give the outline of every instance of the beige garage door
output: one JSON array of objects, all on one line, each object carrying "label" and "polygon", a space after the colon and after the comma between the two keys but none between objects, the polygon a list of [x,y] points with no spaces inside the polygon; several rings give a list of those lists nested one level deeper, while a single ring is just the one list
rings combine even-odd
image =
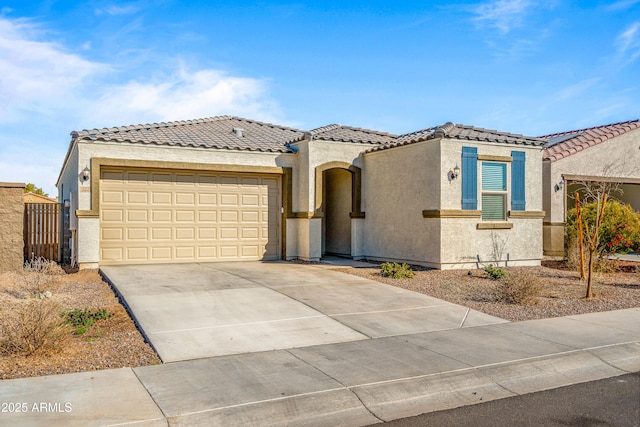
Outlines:
[{"label": "beige garage door", "polygon": [[101,264],[114,264],[202,262],[240,260],[279,260],[280,177],[275,175],[241,174],[138,169],[111,169],[102,167],[100,184]]}]

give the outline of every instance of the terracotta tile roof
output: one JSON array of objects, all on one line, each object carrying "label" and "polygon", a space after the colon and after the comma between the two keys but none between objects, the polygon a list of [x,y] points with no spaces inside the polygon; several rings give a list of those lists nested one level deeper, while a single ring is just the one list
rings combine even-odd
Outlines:
[{"label": "terracotta tile roof", "polygon": [[547,140],[547,142],[543,156],[543,160],[549,160],[552,162],[561,159],[630,131],[640,128],[640,120],[633,120],[589,128],[557,133],[540,137]]},{"label": "terracotta tile roof", "polygon": [[314,129],[308,132],[312,140],[324,140],[346,142],[370,144],[386,144],[392,142],[396,137],[396,135],[378,131],[334,124]]},{"label": "terracotta tile roof", "polygon": [[425,129],[398,136],[393,142],[381,147],[377,147],[368,151],[376,151],[415,143],[427,140],[439,138],[448,138],[473,141],[483,141],[497,143],[520,145],[543,146],[547,141],[543,139],[493,130],[458,124],[448,122],[442,125]]},{"label": "terracotta tile roof", "polygon": [[107,141],[112,142],[207,148],[270,152],[290,152],[288,144],[304,139],[306,133],[300,130],[246,119],[233,116],[218,116],[203,119],[139,125],[78,131],[71,132],[72,138],[77,141]]}]

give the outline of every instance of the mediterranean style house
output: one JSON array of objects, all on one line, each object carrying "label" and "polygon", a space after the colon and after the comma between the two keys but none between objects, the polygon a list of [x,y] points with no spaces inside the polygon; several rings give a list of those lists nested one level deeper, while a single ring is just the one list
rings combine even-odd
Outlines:
[{"label": "mediterranean style house", "polygon": [[[359,259],[394,260],[444,269],[477,268],[491,263],[505,265],[539,265],[543,251],[543,152],[548,140],[450,123],[400,135],[334,124],[307,131],[230,116],[220,116],[207,119],[74,131],[57,184],[60,200],[70,207],[69,238],[73,260],[83,268],[95,268],[101,265],[301,259],[315,261],[329,254]],[[547,221],[562,222],[547,216]]]},{"label": "mediterranean style house", "polygon": [[582,186],[591,182],[614,182],[620,191],[616,192],[612,196],[624,203],[632,206],[636,211],[640,211],[640,119],[601,126],[558,133],[541,137],[547,141],[543,157],[543,208],[545,212],[544,227],[544,256],[565,257],[564,228],[567,211],[576,206],[572,195]]}]

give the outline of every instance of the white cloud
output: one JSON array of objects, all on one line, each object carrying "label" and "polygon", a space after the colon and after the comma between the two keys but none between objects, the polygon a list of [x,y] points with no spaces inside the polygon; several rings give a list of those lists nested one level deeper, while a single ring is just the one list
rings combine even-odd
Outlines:
[{"label": "white cloud", "polygon": [[69,102],[68,95],[76,90],[87,78],[100,72],[102,66],[71,53],[66,52],[64,48],[54,43],[34,40],[39,28],[28,20],[11,20],[0,17],[0,98],[0,122],[11,122],[21,119],[26,111],[34,111],[43,113],[57,110]]},{"label": "white cloud", "polygon": [[477,15],[474,20],[496,28],[504,33],[508,33],[515,27],[521,25],[522,17],[533,4],[528,0],[498,0],[479,5],[473,11]]},{"label": "white cloud", "polygon": [[640,57],[640,22],[635,22],[628,28],[624,32],[619,35],[616,41],[616,44],[618,48],[618,52],[621,56],[626,57],[629,62],[633,61],[639,57]]},{"label": "white cloud", "polygon": [[90,109],[90,116],[87,121],[104,125],[124,125],[148,122],[182,120],[229,114],[240,115],[267,121],[276,121],[280,109],[266,97],[267,81],[251,78],[230,76],[223,72],[215,70],[206,70],[190,71],[182,67],[170,77],[151,82],[132,81],[108,88]]}]

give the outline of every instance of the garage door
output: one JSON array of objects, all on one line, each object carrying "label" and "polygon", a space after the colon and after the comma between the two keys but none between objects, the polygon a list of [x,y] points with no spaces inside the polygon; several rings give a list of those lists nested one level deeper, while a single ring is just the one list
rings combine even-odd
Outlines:
[{"label": "garage door", "polygon": [[103,167],[101,172],[100,193],[100,241],[101,263],[105,265],[116,264],[202,262],[241,260],[279,260],[280,177],[275,175],[243,174],[136,169],[109,169]]}]

